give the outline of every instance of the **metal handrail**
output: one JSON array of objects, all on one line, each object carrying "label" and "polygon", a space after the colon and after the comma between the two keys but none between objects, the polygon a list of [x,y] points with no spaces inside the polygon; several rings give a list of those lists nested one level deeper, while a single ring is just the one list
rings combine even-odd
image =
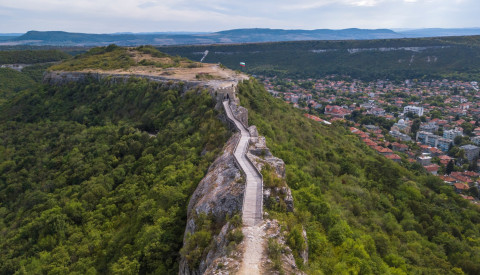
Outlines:
[{"label": "metal handrail", "polygon": [[[237,158],[235,154],[235,152],[237,149],[241,139],[241,133],[240,136],[237,141],[234,148],[233,153],[233,158],[234,160],[237,164],[242,174],[244,175],[245,181],[246,182],[247,177],[245,172],[240,164],[240,162]],[[236,125],[236,124],[228,115],[228,113],[226,109],[225,110],[225,106],[222,101],[222,104],[224,107],[227,119],[228,120],[233,124],[235,128],[236,128],[241,132]],[[244,195],[242,206],[242,213],[243,213],[245,202],[245,192]],[[245,147],[248,148],[248,147],[249,146]],[[233,111],[232,114],[233,116]],[[228,101],[227,99],[226,101]],[[230,110],[231,112],[231,109]]]}]

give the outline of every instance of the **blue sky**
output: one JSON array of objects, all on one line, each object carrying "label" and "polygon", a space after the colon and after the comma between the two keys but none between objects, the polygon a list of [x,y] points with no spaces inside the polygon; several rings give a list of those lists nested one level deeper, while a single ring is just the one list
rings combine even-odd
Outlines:
[{"label": "blue sky", "polygon": [[30,30],[61,30],[75,32],[102,33],[123,32],[198,31],[202,32],[241,28],[251,28],[316,29],[327,28],[334,29],[353,28],[449,28],[480,27],[480,0],[474,0],[268,0],[242,0],[232,1],[210,0],[48,0],[0,0],[0,33],[23,32]]}]

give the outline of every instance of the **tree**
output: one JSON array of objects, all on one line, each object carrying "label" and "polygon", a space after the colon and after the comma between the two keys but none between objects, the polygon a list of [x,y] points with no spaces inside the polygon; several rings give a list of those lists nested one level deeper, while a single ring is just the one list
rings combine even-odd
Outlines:
[{"label": "tree", "polygon": [[478,169],[478,163],[477,165],[478,159],[478,155],[477,158],[476,156],[470,164],[468,168],[469,171],[477,171]]},{"label": "tree", "polygon": [[454,165],[453,160],[450,160],[447,165],[445,171],[445,172],[447,175],[451,174],[451,171],[452,173],[454,169]]},{"label": "tree", "polygon": [[454,139],[454,144],[458,146],[459,145],[461,144],[463,139],[462,140],[462,136],[456,136]]},{"label": "tree", "polygon": [[421,121],[419,120],[421,119],[417,118],[415,120],[414,118],[411,128],[411,132],[414,136],[418,130],[419,130]]}]

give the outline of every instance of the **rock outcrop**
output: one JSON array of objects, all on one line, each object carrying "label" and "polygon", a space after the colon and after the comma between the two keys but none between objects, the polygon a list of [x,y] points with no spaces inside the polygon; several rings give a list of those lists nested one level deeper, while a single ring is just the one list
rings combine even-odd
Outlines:
[{"label": "rock outcrop", "polygon": [[[247,155],[254,165],[261,171],[266,166],[273,168],[277,177],[285,180],[285,164],[282,159],[273,156],[266,144],[265,137],[257,135],[259,134],[255,126],[250,126],[248,129],[252,137],[250,141],[250,146]],[[264,185],[263,190],[263,197],[264,207],[268,209],[272,200],[272,199],[277,203],[285,206],[287,212],[293,212],[294,208],[293,199],[290,188],[285,183],[281,186],[272,186]]]},{"label": "rock outcrop", "polygon": [[[102,80],[106,80],[112,83],[123,83],[132,78],[140,78],[159,83],[159,85],[169,85],[173,89],[180,89],[184,92],[191,89],[207,89],[217,102],[216,109],[220,109],[222,100],[228,99],[238,103],[238,100],[235,96],[235,89],[232,83],[236,83],[237,79],[226,80],[222,81],[218,80],[187,80],[177,79],[173,77],[158,75],[148,75],[127,73],[95,72],[73,71],[47,71],[43,77],[43,82],[53,85],[64,85],[70,82],[81,82],[90,79],[94,79],[98,81]],[[240,79],[244,79],[246,77],[240,76],[236,76]]]},{"label": "rock outcrop", "polygon": [[236,119],[240,121],[245,127],[246,128],[248,128],[248,110],[245,108],[239,105],[235,102],[232,102],[230,105],[232,112]]},{"label": "rock outcrop", "polygon": [[[265,222],[265,227],[266,237],[277,244],[281,248],[280,263],[281,267],[276,267],[274,262],[270,258],[267,260],[267,264],[269,267],[268,274],[294,274],[296,275],[305,273],[299,269],[296,263],[291,250],[286,241],[286,232],[281,231],[282,227],[280,225],[277,220],[273,220],[267,219]],[[279,269],[283,271],[281,273]],[[304,263],[306,264],[305,258]],[[304,238],[306,241],[306,236]],[[307,255],[308,258],[308,252]]]},{"label": "rock outcrop", "polygon": [[238,250],[229,246],[229,240],[226,235],[234,229],[234,225],[227,221],[227,217],[231,217],[237,214],[241,213],[245,186],[244,179],[240,169],[236,165],[233,155],[233,151],[236,143],[238,142],[239,134],[237,133],[231,137],[224,147],[224,151],[222,155],[216,159],[209,169],[206,175],[199,184],[191,198],[189,203],[187,215],[187,223],[184,240],[184,245],[187,241],[187,237],[199,230],[195,217],[201,214],[208,215],[215,224],[215,227],[220,227],[220,232],[213,237],[209,249],[202,255],[198,266],[190,266],[188,260],[183,256],[180,262],[180,274],[214,274],[218,270],[219,274],[226,271],[231,272],[238,268]]}]

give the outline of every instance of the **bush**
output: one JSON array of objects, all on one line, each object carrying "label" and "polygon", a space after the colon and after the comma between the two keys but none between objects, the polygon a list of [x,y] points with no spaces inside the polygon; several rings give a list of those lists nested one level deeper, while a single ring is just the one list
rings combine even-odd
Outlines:
[{"label": "bush", "polygon": [[227,240],[230,242],[234,242],[237,244],[241,243],[244,237],[244,235],[241,228],[236,228],[238,229],[231,230],[227,235]]},{"label": "bush", "polygon": [[275,239],[272,238],[268,239],[267,250],[268,255],[271,260],[272,260],[273,266],[274,269],[279,271],[282,272],[282,265],[281,258],[282,254],[284,251],[284,247],[280,244],[275,240]]}]

